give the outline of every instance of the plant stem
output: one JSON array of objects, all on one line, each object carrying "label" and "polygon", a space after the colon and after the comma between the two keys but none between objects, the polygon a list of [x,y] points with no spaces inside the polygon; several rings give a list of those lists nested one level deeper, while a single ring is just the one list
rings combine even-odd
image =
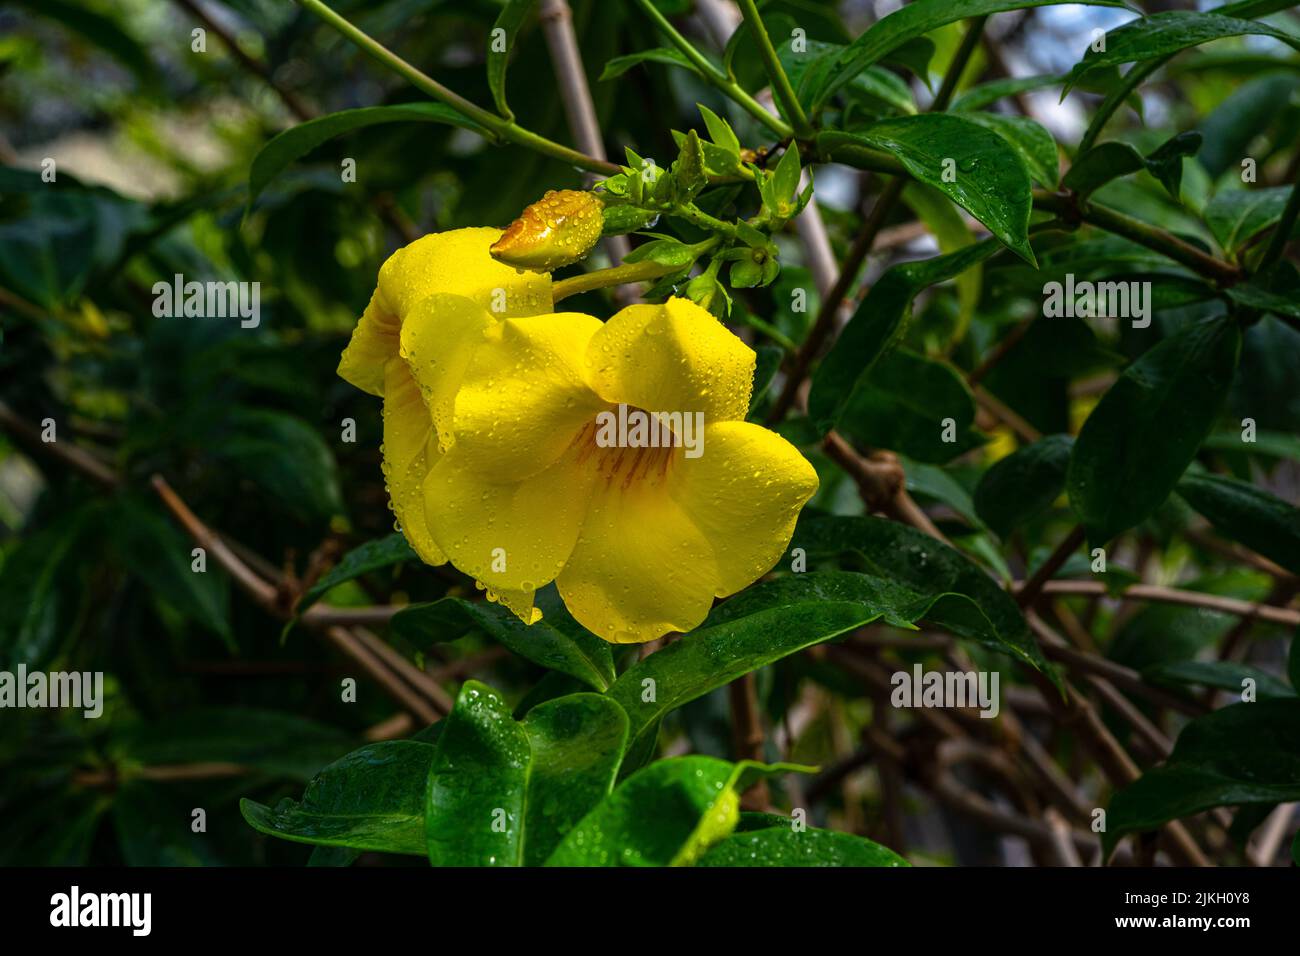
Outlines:
[{"label": "plant stem", "polygon": [[302,6],[359,47],[374,59],[400,75],[417,88],[450,107],[502,140],[506,140],[586,170],[611,175],[622,171],[616,165],[562,145],[480,107],[439,83],[365,33],[319,0],[297,0]]},{"label": "plant stem", "polygon": [[941,87],[929,109],[930,112],[941,112],[946,110],[974,50],[978,44],[988,15],[984,15],[973,18],[953,59],[944,77]]},{"label": "plant stem", "polygon": [[653,280],[681,269],[681,266],[666,266],[649,260],[633,263],[623,263],[617,266],[583,273],[555,281],[552,285],[553,304],[575,294],[637,281]]},{"label": "plant stem", "polygon": [[793,128],[778,117],[772,115],[733,79],[708,60],[687,38],[682,35],[654,5],[650,0],[636,0],[637,5],[665,36],[707,80],[762,123],[782,140],[793,136]]},{"label": "plant stem", "polygon": [[771,84],[772,92],[783,114],[791,123],[795,137],[808,140],[813,134],[813,129],[781,63],[754,0],[739,0],[739,7],[757,45]]}]

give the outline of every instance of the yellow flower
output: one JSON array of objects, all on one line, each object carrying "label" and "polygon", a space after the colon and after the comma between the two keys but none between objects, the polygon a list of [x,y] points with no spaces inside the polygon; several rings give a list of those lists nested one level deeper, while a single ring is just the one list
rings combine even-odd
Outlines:
[{"label": "yellow flower", "polygon": [[[433,539],[456,567],[473,576],[529,624],[540,616],[533,606],[534,592],[553,579],[570,613],[585,627],[613,643],[642,642],[699,625],[715,599],[737,592],[771,568],[787,546],[798,513],[817,487],[816,473],[796,449],[775,433],[746,422],[756,355],[708,312],[688,300],[674,298],[665,304],[628,306],[604,324],[588,315],[568,313],[512,318],[483,327],[483,340],[458,373],[451,428],[455,435],[424,481],[425,513]],[[613,427],[620,415],[631,421],[638,413],[672,421],[678,445],[650,447]]]},{"label": "yellow flower", "polygon": [[383,467],[394,513],[410,544],[425,562],[439,565],[448,559],[429,533],[424,516],[423,481],[450,441],[450,405],[459,377],[484,329],[505,317],[534,315],[552,309],[550,275],[543,273],[521,273],[492,259],[488,248],[502,236],[498,229],[469,228],[425,236],[394,253],[381,267],[377,287],[342,356],[338,375],[366,392],[383,397]]}]

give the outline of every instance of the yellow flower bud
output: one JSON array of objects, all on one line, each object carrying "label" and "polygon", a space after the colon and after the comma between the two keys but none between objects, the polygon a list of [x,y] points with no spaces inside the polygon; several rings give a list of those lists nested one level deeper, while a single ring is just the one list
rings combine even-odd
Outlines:
[{"label": "yellow flower bud", "polygon": [[600,237],[602,230],[602,201],[591,192],[572,190],[549,191],[539,200],[528,206],[490,249],[492,257],[500,262],[521,269],[548,271],[579,261],[584,258]]}]

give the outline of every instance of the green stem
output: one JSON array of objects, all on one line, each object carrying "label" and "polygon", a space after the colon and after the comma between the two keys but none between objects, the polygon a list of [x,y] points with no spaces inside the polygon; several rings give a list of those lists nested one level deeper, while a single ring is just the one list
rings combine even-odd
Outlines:
[{"label": "green stem", "polygon": [[956,90],[957,86],[974,50],[978,44],[988,15],[986,15],[973,18],[953,59],[946,73],[940,89],[929,109],[930,112],[941,112],[946,110]]},{"label": "green stem", "polygon": [[652,280],[680,270],[681,266],[666,266],[649,260],[633,263],[624,263],[614,267],[592,271],[554,281],[552,285],[553,304],[573,295],[598,289],[640,281]]},{"label": "green stem", "polygon": [[675,205],[669,212],[669,214],[685,219],[705,230],[731,238],[737,234],[735,224],[726,222],[704,212],[692,203]]},{"label": "green stem", "polygon": [[780,138],[784,139],[793,135],[793,129],[778,117],[774,116],[741,87],[738,83],[708,60],[687,38],[682,35],[654,5],[650,0],[635,0],[638,6],[665,36],[707,80],[762,123]]},{"label": "green stem", "polygon": [[1124,77],[1119,86],[1114,89],[1099,106],[1079,145],[1076,156],[1081,157],[1089,151],[1111,117],[1141,82],[1171,59],[1171,55],[1139,64],[1134,65]]},{"label": "green stem", "polygon": [[754,0],[738,0],[743,16],[756,42],[770,81],[773,95],[782,112],[792,125],[794,134],[798,139],[809,139],[813,134],[813,129],[781,63]]},{"label": "green stem", "polygon": [[531,149],[585,170],[610,175],[616,174],[622,170],[616,165],[565,146],[520,126],[516,123],[480,107],[439,83],[374,39],[319,0],[297,0],[302,6],[356,45],[378,62],[400,75],[417,88],[450,107],[497,137]]}]

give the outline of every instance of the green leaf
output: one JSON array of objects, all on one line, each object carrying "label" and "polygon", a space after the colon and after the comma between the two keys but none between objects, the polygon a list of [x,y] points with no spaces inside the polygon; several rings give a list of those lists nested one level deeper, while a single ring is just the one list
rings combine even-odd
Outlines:
[{"label": "green leaf", "polygon": [[1018,153],[1034,181],[1048,188],[1055,189],[1059,178],[1059,161],[1056,143],[1051,134],[1039,123],[1026,117],[966,110],[959,111],[954,108],[953,112],[963,119],[980,125],[999,135]]},{"label": "green leaf", "polygon": [[113,795],[112,817],[125,866],[137,867],[220,866],[224,862],[221,858],[222,842],[209,839],[206,833],[196,833],[188,826],[177,826],[175,821],[189,816],[190,808],[165,785],[139,779],[126,781]]},{"label": "green leaf", "polygon": [[1241,171],[1242,160],[1248,156],[1251,142],[1275,124],[1287,112],[1279,107],[1288,102],[1300,84],[1300,79],[1291,68],[1248,79],[1238,86],[1200,121],[1199,128],[1206,144],[1198,155],[1198,162],[1216,179],[1231,168]]},{"label": "green leaf", "polygon": [[1230,661],[1202,661],[1193,660],[1165,662],[1143,669],[1143,678],[1156,683],[1192,684],[1225,690],[1240,694],[1243,690],[1243,681],[1249,679],[1255,682],[1259,700],[1293,697],[1297,694],[1289,684],[1275,676],[1257,668]]},{"label": "green leaf", "polygon": [[754,776],[805,769],[789,765],[733,764],[704,755],[663,759],[634,773],[575,827],[547,861],[547,866],[665,866],[694,864],[709,847],[732,832],[739,819],[739,793]]},{"label": "green leaf", "polygon": [[[904,188],[901,198],[925,224],[937,241],[942,254],[948,254],[974,244],[975,238],[957,207],[939,191],[918,182],[910,182]],[[963,339],[978,306],[983,283],[983,268],[977,264],[956,277],[958,297],[958,322],[950,340],[954,343]]]},{"label": "green leaf", "polygon": [[304,594],[297,607],[297,613],[301,614],[334,587],[370,572],[399,563],[418,560],[417,556],[403,535],[399,532],[365,543],[347,553]]},{"label": "green leaf", "polygon": [[1032,202],[1032,186],[1027,168],[1019,153],[998,134],[963,115],[929,113],[881,120],[855,133],[825,132],[818,137],[818,149],[831,153],[843,146],[861,145],[891,154],[915,178],[938,189],[984,224],[992,234],[1032,265],[1036,264],[1027,233]]},{"label": "green leaf", "polygon": [[706,162],[698,133],[692,129],[684,137],[681,143],[679,155],[671,170],[677,185],[677,201],[683,203],[690,203],[707,184]]},{"label": "green leaf", "polygon": [[367,745],[325,767],[306,787],[301,803],[283,798],[273,809],[249,799],[241,799],[240,808],[245,820],[258,831],[293,842],[422,856],[426,855],[425,826],[425,803],[429,773],[436,747],[413,741],[388,741]]},{"label": "green leaf", "polygon": [[[535,0],[507,0],[497,18],[490,36],[487,57],[487,74],[488,82],[498,113],[509,120],[515,116],[507,104],[505,82],[510,55],[519,29],[535,4]],[[498,36],[503,36],[505,49],[499,51],[495,48]],[[504,33],[498,34],[498,29]]]},{"label": "green leaf", "polygon": [[[909,41],[955,21],[1011,10],[1054,4],[1063,0],[966,0],[960,4],[945,0],[915,0],[876,22],[845,49],[820,87],[812,92],[812,103],[819,108],[839,89],[852,80],[857,74]],[[1084,0],[1092,5],[1117,6],[1121,4],[1104,0]]]},{"label": "green leaf", "polygon": [[890,520],[864,516],[859,517],[814,515],[799,521],[791,546],[804,548],[809,558],[851,555],[877,588],[876,606],[883,609],[886,622],[897,626],[923,617],[961,637],[970,639],[1021,661],[1056,679],[1055,673],[1049,668],[1015,601],[998,583],[962,553],[918,530]]},{"label": "green leaf", "polygon": [[1085,421],[1073,450],[1067,480],[1071,504],[1086,527],[1090,543],[1103,544],[1139,523],[1167,498],[1213,425],[1231,384],[1241,345],[1241,334],[1234,321],[1216,318],[1194,324],[1156,345],[1125,370]]},{"label": "green leaf", "polygon": [[741,676],[802,649],[864,625],[893,610],[897,602],[858,576],[831,576],[810,573],[759,584],[717,607],[700,627],[627,669],[607,692],[627,712],[631,722],[629,752],[642,756],[653,742],[663,715]]},{"label": "green leaf", "polygon": [[891,267],[871,287],[838,337],[835,344],[814,373],[808,403],[810,417],[822,435],[836,426],[854,392],[868,377],[874,363],[900,336],[913,298],[925,287],[953,278],[1002,249],[995,240],[987,239],[950,254]]},{"label": "green leaf", "polygon": [[1280,219],[1292,187],[1277,187],[1253,190],[1235,189],[1217,193],[1206,205],[1204,213],[1206,222],[1223,250],[1233,256],[1253,237],[1276,223]]},{"label": "green leaf", "polygon": [[1300,509],[1262,489],[1237,479],[1211,474],[1189,473],[1178,482],[1177,491],[1194,509],[1208,519],[1220,534],[1247,546],[1295,574],[1300,574]]},{"label": "green leaf", "polygon": [[713,143],[727,152],[738,157],[741,149],[739,138],[728,123],[707,107],[701,104],[696,105],[704,121],[708,132]]},{"label": "green leaf", "polygon": [[653,62],[676,66],[698,73],[695,65],[676,49],[659,47],[613,58],[606,63],[599,79],[602,82],[618,78],[633,67],[646,62]]},{"label": "green leaf", "polygon": [[1144,168],[1145,161],[1137,149],[1126,143],[1115,141],[1108,141],[1095,146],[1072,164],[1062,179],[1063,186],[1074,191],[1082,198],[1086,198],[1094,191],[1114,179],[1131,174]]},{"label": "green leaf", "polygon": [[339,730],[293,714],[250,708],[231,708],[205,708],[167,716],[163,721],[127,724],[114,732],[109,750],[119,762],[142,766],[198,762],[229,763],[285,778],[308,781],[322,768],[353,747],[356,739]]},{"label": "green leaf", "polygon": [[425,823],[429,859],[434,866],[493,866],[541,863],[560,840],[611,791],[627,737],[627,718],[611,699],[591,694],[569,695],[534,707],[523,724],[515,721],[503,699],[492,689],[475,681],[467,681],[438,741],[436,754],[430,768]]},{"label": "green leaf", "polygon": [[[844,45],[804,38],[802,52],[793,51],[794,37],[780,45],[778,56],[802,105],[811,106],[811,92],[824,82],[827,71],[833,69],[836,61],[845,49]],[[916,108],[911,91],[903,78],[883,67],[872,66],[861,72],[844,89],[844,93],[849,99],[886,111],[913,114]]]},{"label": "green leaf", "polygon": [[432,603],[412,605],[398,612],[390,622],[393,633],[403,636],[418,647],[430,641],[443,642],[455,640],[472,631],[480,631],[526,659],[546,668],[567,674],[600,691],[606,690],[614,680],[614,666],[609,644],[579,626],[558,601],[539,594],[538,605],[543,611],[543,620],[527,626],[506,607],[495,603],[473,602],[451,596]]},{"label": "green leaf", "polygon": [[350,109],[330,114],[299,124],[275,136],[255,156],[250,168],[248,210],[270,182],[290,165],[330,139],[360,129],[379,124],[397,122],[430,122],[454,125],[488,136],[488,132],[453,109],[441,103],[417,102],[406,104]]},{"label": "green leaf", "polygon": [[1103,841],[1107,856],[1125,833],[1154,829],[1171,820],[1186,817],[1215,807],[1287,802],[1300,799],[1300,700],[1293,698],[1234,704],[1193,720],[1184,727],[1166,763],[1145,773],[1139,780],[1115,795],[1110,804]]},{"label": "green leaf", "polygon": [[239,407],[214,424],[205,443],[213,459],[239,476],[250,481],[274,498],[291,514],[305,522],[322,522],[344,511],[336,464],[331,450],[316,431],[299,419],[281,412]]},{"label": "green leaf", "polygon": [[714,844],[698,862],[697,866],[720,867],[811,867],[824,866],[847,867],[896,867],[908,865],[906,861],[891,850],[863,837],[850,834],[814,828],[796,832],[787,825],[735,833]]},{"label": "green leaf", "polygon": [[984,473],[974,493],[974,506],[981,519],[1000,536],[1005,537],[1016,527],[1045,512],[1063,492],[1074,439],[1069,434],[1058,434],[1044,437],[1000,460]]},{"label": "green leaf", "polygon": [[528,781],[524,862],[527,866],[544,864],[561,841],[591,809],[598,805],[612,790],[628,740],[629,718],[611,698],[582,692],[542,703],[530,710],[522,723],[532,752],[531,774]]},{"label": "green leaf", "polygon": [[1086,75],[1102,68],[1164,57],[1190,47],[1221,38],[1246,35],[1271,36],[1300,50],[1300,40],[1269,25],[1219,14],[1182,11],[1166,11],[1132,21],[1108,32],[1105,37],[1104,52],[1091,48],[1065,79],[1062,97]]},{"label": "green leaf", "polygon": [[[875,363],[866,382],[856,389],[839,420],[839,427],[864,445],[894,450],[922,462],[941,464],[983,443],[984,438],[972,429],[976,410],[973,396],[962,377],[949,365],[899,347]],[[944,440],[948,427],[953,429],[953,441]]]}]

